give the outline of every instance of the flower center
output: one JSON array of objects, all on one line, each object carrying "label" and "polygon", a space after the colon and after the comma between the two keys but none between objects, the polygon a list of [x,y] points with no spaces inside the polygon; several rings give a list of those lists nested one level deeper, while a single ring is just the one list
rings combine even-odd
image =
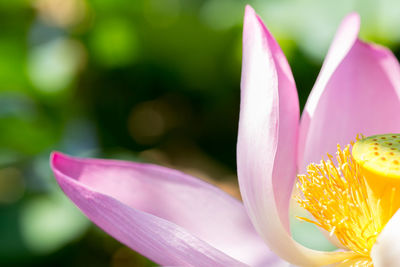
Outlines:
[{"label": "flower center", "polygon": [[[296,199],[302,207],[311,213],[315,220],[304,218],[300,219],[313,223],[329,232],[331,236],[335,235],[342,245],[349,250],[356,252],[360,257],[369,258],[370,252],[379,234],[388,221],[400,206],[400,134],[387,134],[376,136],[357,138],[357,142],[347,146],[342,150],[338,144],[337,157],[337,164],[335,164],[333,157],[328,154],[328,160],[322,160],[320,164],[310,164],[307,168],[307,174],[298,176],[297,188],[303,193]],[[354,146],[351,154],[350,147]]]}]

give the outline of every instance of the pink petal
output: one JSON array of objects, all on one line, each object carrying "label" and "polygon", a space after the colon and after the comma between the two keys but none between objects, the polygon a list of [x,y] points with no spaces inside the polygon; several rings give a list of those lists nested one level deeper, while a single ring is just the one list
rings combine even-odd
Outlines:
[{"label": "pink petal", "polygon": [[58,182],[65,193],[92,221],[116,239],[156,262],[163,265],[234,266],[243,264],[258,265],[281,260],[272,254],[255,232],[241,203],[214,187],[177,171],[152,165],[118,161],[72,158],[55,152],[52,157],[52,167]]},{"label": "pink petal", "polygon": [[245,14],[243,38],[243,57],[241,95],[241,104],[237,151],[238,175],[242,196],[250,217],[257,230],[267,243],[270,248],[282,258],[296,265],[312,265],[316,264],[325,265],[336,260],[337,255],[309,250],[296,243],[290,236],[288,226],[288,207],[294,181],[296,177],[296,161],[297,133],[299,113],[297,95],[291,72],[287,62],[277,43],[270,34],[252,8],[248,6]]},{"label": "pink petal", "polygon": [[361,133],[367,136],[377,134],[396,132],[400,132],[400,101],[399,97],[400,79],[400,71],[398,62],[389,50],[379,46],[363,43],[357,39],[359,27],[359,16],[351,13],[343,22],[330,49],[322,70],[305,107],[302,117],[299,146],[299,163],[300,171],[304,172],[306,166],[312,162],[319,162],[326,153],[335,153],[337,144],[345,145],[355,138],[357,134]]},{"label": "pink petal", "polygon": [[251,7],[247,7],[245,16],[243,38],[243,55],[241,104],[237,152],[238,156],[238,173],[243,197],[253,216],[258,216],[262,211],[264,203],[268,202],[275,207],[287,231],[289,232],[288,211],[289,202],[296,173],[295,159],[296,153],[299,112],[297,94],[291,70],[280,48]]}]

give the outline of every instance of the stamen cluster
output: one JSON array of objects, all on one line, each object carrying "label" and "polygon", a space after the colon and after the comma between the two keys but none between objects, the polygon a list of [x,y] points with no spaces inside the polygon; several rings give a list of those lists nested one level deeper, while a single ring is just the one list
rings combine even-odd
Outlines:
[{"label": "stamen cluster", "polygon": [[315,220],[311,220],[307,218],[299,218],[305,221],[311,222],[329,232],[331,236],[335,235],[342,245],[349,250],[356,252],[365,262],[370,262],[369,257],[370,251],[377,237],[383,228],[386,222],[380,217],[382,207],[379,199],[371,198],[368,186],[360,170],[360,166],[353,158],[350,151],[351,146],[347,145],[343,150],[338,144],[337,151],[337,168],[333,158],[330,154],[327,161],[322,160],[320,164],[310,164],[307,169],[307,174],[298,176],[297,188],[301,191],[301,195],[297,197],[298,204],[312,214]]}]

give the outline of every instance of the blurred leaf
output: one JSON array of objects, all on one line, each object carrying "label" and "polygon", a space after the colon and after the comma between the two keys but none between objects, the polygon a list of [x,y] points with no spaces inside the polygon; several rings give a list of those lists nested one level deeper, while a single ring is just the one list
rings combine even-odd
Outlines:
[{"label": "blurred leaf", "polygon": [[29,6],[29,5],[31,2],[31,0],[15,0],[11,1],[5,0],[0,0],[0,8],[5,9],[11,9],[24,7]]},{"label": "blurred leaf", "polygon": [[46,122],[39,119],[31,120],[27,120],[20,117],[7,117],[5,118],[0,118],[0,147],[20,152],[28,155],[32,155],[39,152],[55,143],[56,134],[52,131],[55,130]]},{"label": "blurred leaf", "polygon": [[19,40],[12,37],[3,35],[0,38],[0,91],[21,90],[27,84],[27,80],[24,73],[25,55],[25,47]]},{"label": "blurred leaf", "polygon": [[148,0],[144,2],[144,10],[143,10],[145,18],[147,19],[148,23],[155,27],[166,28],[173,24],[178,20],[181,10],[181,0]]},{"label": "blurred leaf", "polygon": [[22,237],[20,233],[19,224],[18,218],[19,218],[18,206],[14,205],[4,206],[0,205],[0,213],[1,217],[0,222],[0,263],[14,260],[20,257],[28,257],[28,251],[25,246],[23,242]]},{"label": "blurred leaf", "polygon": [[226,29],[240,24],[243,20],[244,8],[246,4],[244,1],[222,0],[208,0],[203,6],[201,10],[200,16],[204,21],[210,27],[214,29]]}]

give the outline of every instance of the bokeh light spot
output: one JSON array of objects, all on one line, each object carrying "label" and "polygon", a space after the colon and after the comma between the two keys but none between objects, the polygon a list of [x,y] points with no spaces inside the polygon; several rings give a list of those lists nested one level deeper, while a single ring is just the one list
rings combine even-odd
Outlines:
[{"label": "bokeh light spot", "polygon": [[43,93],[55,93],[66,89],[73,81],[79,69],[85,61],[85,55],[83,46],[77,41],[70,40],[63,38],[59,38],[35,47],[31,52],[28,61],[28,74],[31,81],[37,90]]},{"label": "bokeh light spot", "polygon": [[166,123],[165,118],[161,111],[156,107],[155,108],[154,102],[146,102],[137,106],[133,109],[129,118],[129,131],[133,139],[137,142],[141,144],[152,144],[157,141],[165,133],[166,127]]},{"label": "bokeh light spot", "polygon": [[50,253],[62,247],[67,243],[77,238],[83,234],[89,225],[89,222],[83,214],[63,195],[57,194],[58,195],[43,196],[30,200],[30,202],[25,203],[21,211],[20,222],[22,236],[26,245],[32,252],[39,253]]},{"label": "bokeh light spot", "polygon": [[90,43],[92,49],[95,57],[94,59],[103,65],[111,67],[125,65],[134,61],[137,57],[139,53],[138,39],[137,38],[134,26],[130,21],[119,18],[113,18],[111,19],[101,20],[96,26],[91,36]]},{"label": "bokeh light spot", "polygon": [[33,5],[37,9],[42,20],[46,22],[51,25],[55,25],[60,27],[64,27],[73,26],[83,21],[88,10],[88,7],[85,0],[36,0]]}]

